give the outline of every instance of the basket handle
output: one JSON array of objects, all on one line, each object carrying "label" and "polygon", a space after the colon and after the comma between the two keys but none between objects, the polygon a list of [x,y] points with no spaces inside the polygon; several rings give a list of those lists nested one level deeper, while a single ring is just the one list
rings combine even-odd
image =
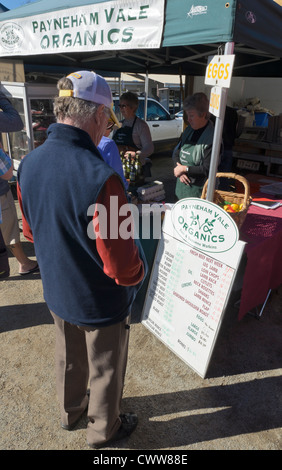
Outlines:
[{"label": "basket handle", "polygon": [[[244,200],[243,205],[246,206],[249,200],[250,194],[250,186],[248,181],[243,177],[242,176],[235,173],[225,173],[221,172],[216,174],[216,178],[221,177],[235,179],[242,183],[244,187],[245,192],[244,193]],[[206,198],[206,191],[208,183],[208,179],[206,181],[203,188],[202,194],[202,198]]]}]

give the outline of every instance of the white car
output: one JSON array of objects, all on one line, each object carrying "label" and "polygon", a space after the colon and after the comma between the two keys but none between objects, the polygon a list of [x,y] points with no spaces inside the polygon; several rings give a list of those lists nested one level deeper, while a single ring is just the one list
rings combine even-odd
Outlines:
[{"label": "white car", "polygon": [[175,118],[178,119],[184,120],[183,119],[183,110],[180,111],[175,114]]},{"label": "white car", "polygon": [[[146,121],[150,129],[153,142],[155,147],[154,154],[163,151],[172,150],[176,145],[182,132],[182,123],[180,119],[175,119],[175,116],[170,114],[159,102],[152,98],[148,98],[147,103],[147,119]],[[139,97],[139,106],[136,113],[139,118],[144,119],[144,108],[145,102],[144,97]],[[113,98],[114,104],[114,111],[120,121],[123,119],[118,107],[119,101],[118,96]]]}]

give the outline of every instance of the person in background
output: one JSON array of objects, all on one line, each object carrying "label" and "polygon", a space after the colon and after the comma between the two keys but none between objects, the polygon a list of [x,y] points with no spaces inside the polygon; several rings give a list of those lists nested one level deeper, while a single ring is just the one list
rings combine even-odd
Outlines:
[{"label": "person in background", "polygon": [[[1,229],[0,230],[0,279],[9,277],[10,271],[8,257],[8,255],[2,234]],[[12,161],[9,156],[5,154],[0,147],[0,179],[7,180],[11,179],[13,175],[13,168]],[[2,220],[1,211],[1,204],[0,207],[0,225]]]},{"label": "person in background", "polygon": [[186,114],[187,118],[189,124],[183,133],[180,141],[173,153],[173,159],[175,164],[174,171],[174,175],[177,179],[175,193],[178,199],[182,199],[188,197],[201,197],[203,186],[208,177],[211,158],[214,131],[214,127],[212,123],[209,119],[209,101],[205,94],[200,92],[186,98],[183,103],[183,109]]},{"label": "person in background", "polygon": [[136,116],[136,112],[138,108],[138,97],[135,93],[127,92],[121,95],[119,106],[124,119],[122,122],[122,126],[113,133],[113,138],[120,152],[122,151],[126,154],[127,151],[135,152],[139,151],[139,157],[144,177],[150,177],[151,175],[150,169],[151,165],[151,161],[148,157],[154,152],[154,147],[149,127],[145,121]]},{"label": "person in background", "polygon": [[[17,213],[14,200],[8,181],[0,179],[0,202],[2,209],[2,219],[1,230],[5,244],[18,261],[19,267],[19,274],[24,275],[29,274],[38,270],[38,266],[37,261],[29,259],[24,252],[20,239],[20,233],[18,223]],[[0,112],[0,132],[15,132],[23,129],[23,123],[18,113],[11,104],[2,92],[0,92],[0,108],[3,112]]]},{"label": "person in background", "polygon": [[[0,177],[5,180],[9,180],[12,178],[13,174],[13,166],[11,158],[3,151],[1,147],[0,148]],[[1,220],[1,205],[0,207],[0,222]]]},{"label": "person in background", "polygon": [[[228,173],[232,172],[233,162],[233,153],[232,149],[237,135],[238,115],[236,110],[230,106],[226,106],[222,135],[223,145],[224,148],[222,158],[219,167],[219,172],[223,172]],[[230,185],[230,179],[226,178],[220,178],[218,190],[231,190]]]},{"label": "person in background", "polygon": [[106,163],[112,167],[120,176],[124,184],[126,191],[128,188],[128,183],[124,175],[124,173],[121,160],[120,155],[118,148],[116,144],[109,136],[113,130],[114,126],[120,127],[120,124],[112,109],[111,111],[111,116],[108,122],[108,124],[104,135],[99,143],[97,147]]},{"label": "person in background", "polygon": [[[106,129],[111,114],[112,96],[110,88],[104,78],[93,72],[82,70],[61,78],[58,83],[59,95],[54,102],[54,113],[57,121],[48,128],[46,141],[23,159],[18,170],[18,196],[23,216],[24,237],[34,242],[42,279],[45,300],[54,319],[56,335],[56,377],[62,427],[67,430],[73,429],[87,408],[88,417],[87,440],[89,447],[99,448],[128,436],[135,430],[138,419],[135,413],[121,413],[120,409],[127,361],[131,306],[147,272],[147,266],[139,240],[122,235],[124,223],[133,225],[132,213],[121,215],[121,209],[127,202],[124,187],[118,175],[102,158],[97,147]],[[113,196],[115,200],[114,208],[111,206]],[[46,167],[46,155],[49,161]],[[41,174],[40,180],[35,176]]]}]

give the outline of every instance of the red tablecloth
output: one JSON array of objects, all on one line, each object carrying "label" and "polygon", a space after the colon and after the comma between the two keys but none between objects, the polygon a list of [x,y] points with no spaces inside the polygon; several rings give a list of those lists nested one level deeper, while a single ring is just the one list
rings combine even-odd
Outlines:
[{"label": "red tablecloth", "polygon": [[[243,318],[248,311],[264,302],[269,290],[277,288],[282,282],[282,206],[274,210],[264,209],[250,204],[246,218],[243,225],[240,230],[240,240],[247,242],[245,250],[247,255],[247,264],[244,276],[239,313],[239,321]],[[268,195],[260,193],[255,197],[261,197],[272,198]]]}]

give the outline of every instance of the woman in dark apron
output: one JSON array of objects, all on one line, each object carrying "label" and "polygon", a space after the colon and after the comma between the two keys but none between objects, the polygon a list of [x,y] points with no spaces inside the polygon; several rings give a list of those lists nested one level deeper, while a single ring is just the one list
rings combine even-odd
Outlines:
[{"label": "woman in dark apron", "polygon": [[136,113],[138,106],[138,96],[130,92],[125,92],[120,98],[120,102],[119,106],[124,119],[120,128],[115,131],[113,138],[120,152],[139,152],[140,163],[141,163],[144,177],[151,176],[150,171],[150,165],[147,158],[152,154],[154,150],[150,130],[146,122],[137,117]]},{"label": "woman in dark apron", "polygon": [[132,136],[134,124],[135,124],[137,117],[135,116],[132,127],[130,126],[123,126],[116,130],[113,139],[118,147],[120,152],[123,151],[124,153],[128,151],[133,151],[135,152],[139,150],[137,146],[135,144]]}]

